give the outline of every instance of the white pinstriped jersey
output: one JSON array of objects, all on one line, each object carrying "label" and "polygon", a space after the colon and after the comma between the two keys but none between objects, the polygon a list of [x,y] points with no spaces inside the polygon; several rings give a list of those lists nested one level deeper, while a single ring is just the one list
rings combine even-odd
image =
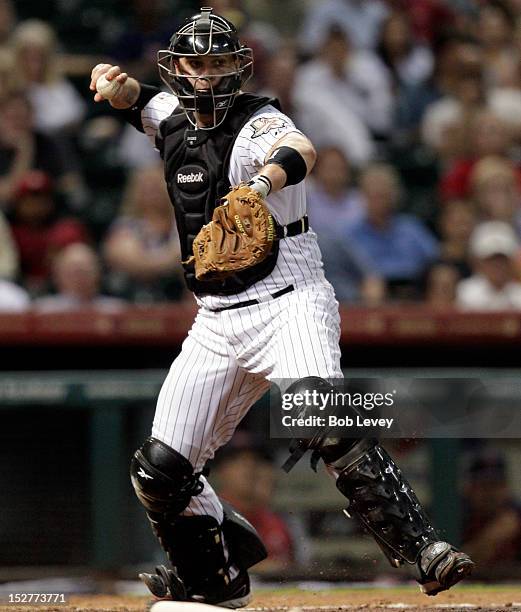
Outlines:
[{"label": "white pinstriped jersey", "polygon": [[[338,307],[333,289],[324,277],[320,253],[314,232],[310,232],[281,240],[277,264],[272,273],[242,293],[230,296],[208,296],[198,299],[199,311],[179,354],[174,361],[159,394],[152,431],[153,436],[176,450],[189,460],[198,473],[215,451],[229,440],[242,417],[270,386],[270,381],[297,379],[307,376],[330,378],[341,377],[339,339],[340,331]],[[297,131],[291,120],[268,104],[252,116],[238,134],[232,150],[228,176],[230,184],[235,185],[252,177],[261,169],[270,150],[283,135]],[[267,198],[267,203],[277,221],[284,226],[302,217],[307,209],[303,182],[297,185],[288,187]],[[161,92],[150,100],[142,112],[143,127],[153,142],[160,122],[170,115],[177,105],[175,96]],[[202,478],[204,490],[192,498],[183,515],[212,515],[221,523],[224,512],[219,499],[209,482]],[[238,302],[257,299],[259,303],[220,312],[211,311]],[[292,284],[295,289],[273,300],[270,295]]]},{"label": "white pinstriped jersey", "polygon": [[[199,304],[211,310],[241,301],[253,299],[262,299],[289,285],[304,286],[327,282],[324,277],[320,251],[313,231],[280,241],[277,264],[272,273],[240,294],[228,296],[206,296],[197,299]],[[267,105],[254,113],[240,131],[234,143],[230,159],[228,178],[231,185],[237,185],[252,178],[264,165],[268,153],[283,136],[298,130],[290,119],[271,105]],[[268,196],[266,202],[278,224],[286,225],[301,218],[306,212],[306,199],[304,181]],[[154,144],[157,130],[161,121],[170,116],[179,103],[173,94],[162,92],[149,101],[142,111],[142,121],[145,132]]]}]

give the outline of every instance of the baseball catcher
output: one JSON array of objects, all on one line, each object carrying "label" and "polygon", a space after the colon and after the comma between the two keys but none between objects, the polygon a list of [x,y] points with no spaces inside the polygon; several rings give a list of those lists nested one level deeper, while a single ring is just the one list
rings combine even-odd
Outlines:
[{"label": "baseball catcher", "polygon": [[[218,497],[203,473],[204,465],[230,438],[245,413],[269,389],[271,380],[292,379],[299,388],[322,387],[327,379],[341,378],[338,305],[332,288],[325,277],[315,233],[308,226],[304,180],[314,165],[316,154],[311,143],[281,111],[277,100],[242,92],[252,70],[252,51],[241,44],[234,25],[205,6],[173,34],[168,49],[158,52],[159,73],[171,94],[138,82],[116,66],[101,63],[93,68],[90,86],[98,103],[105,99],[129,122],[148,136],[163,158],[168,191],[175,211],[187,288],[194,293],[199,309],[191,330],[169,371],[159,395],[151,435],[132,457],[131,482],[169,562],[141,576],[155,597],[186,601],[199,601],[230,608],[245,606],[251,598],[248,569],[266,556],[265,548],[250,523]],[[308,449],[316,460],[323,460],[348,504],[348,511],[371,533],[393,566],[408,564],[427,595],[447,589],[470,573],[473,565],[469,557],[440,539],[400,470],[376,440],[334,439],[319,431],[311,440],[297,440],[287,469]]]}]

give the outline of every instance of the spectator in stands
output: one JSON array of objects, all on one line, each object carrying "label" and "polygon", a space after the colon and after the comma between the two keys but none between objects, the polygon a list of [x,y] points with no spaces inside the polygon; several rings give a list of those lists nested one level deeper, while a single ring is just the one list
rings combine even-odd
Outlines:
[{"label": "spectator in stands", "polygon": [[33,20],[26,20],[18,25],[13,35],[13,41],[17,70],[24,82],[30,99],[34,114],[34,127],[44,134],[57,135],[72,134],[77,128],[85,116],[86,104],[73,86],[60,73],[57,52],[57,42],[55,33],[51,27],[43,21]]},{"label": "spectator in stands", "polygon": [[[95,133],[98,129],[98,145],[103,147],[104,151],[110,150],[110,145],[116,143],[117,161],[125,168],[131,171],[138,170],[145,167],[157,165],[160,160],[159,152],[154,148],[150,146],[150,140],[144,133],[137,130],[130,124],[125,124],[122,128],[115,118],[107,116],[101,116],[90,121],[83,135],[85,138],[90,140],[90,144],[95,145],[96,141]],[[103,121],[107,127],[109,122],[113,122],[115,128],[117,125],[119,129],[114,129],[113,134],[106,132],[105,138],[101,138],[102,134],[99,128]],[[106,146],[103,146],[104,139]]]},{"label": "spectator in stands", "polygon": [[131,0],[130,5],[130,18],[123,29],[122,33],[113,45],[110,54],[117,64],[124,65],[126,70],[140,81],[158,85],[157,57],[157,51],[168,47],[171,34],[176,31],[182,20],[172,18],[167,8],[167,3],[163,0]]},{"label": "spectator in stands", "polygon": [[457,305],[461,308],[468,310],[482,310],[486,311],[503,310],[521,310],[521,283],[516,279],[515,259],[519,251],[519,244],[515,233],[511,226],[501,221],[486,221],[477,226],[472,235],[470,245],[470,253],[473,259],[473,276],[460,282],[457,289]]},{"label": "spectator in stands", "polygon": [[104,247],[105,259],[111,272],[110,282],[112,291],[139,302],[180,298],[183,288],[180,250],[173,219],[173,210],[168,197],[161,167],[157,165],[135,171],[130,177],[121,204],[120,213],[109,230]]},{"label": "spectator in stands", "polygon": [[475,209],[469,202],[462,200],[451,200],[444,205],[441,211],[439,219],[440,249],[440,262],[451,265],[457,269],[461,278],[467,277],[471,275],[471,270],[469,262],[469,248],[470,238],[477,221],[477,217]]},{"label": "spectator in stands", "polygon": [[451,4],[438,0],[387,0],[387,3],[397,10],[407,15],[411,25],[412,34],[416,40],[423,44],[433,46],[439,39],[442,33],[454,24],[456,15]]},{"label": "spectator in stands", "polygon": [[325,272],[334,289],[336,297],[339,302],[346,304],[359,304],[371,307],[382,305],[387,295],[386,284],[373,263],[359,247],[337,235],[332,235],[319,240]]},{"label": "spectator in stands", "polygon": [[489,87],[503,85],[505,76],[509,75],[512,69],[512,62],[516,61],[514,42],[515,17],[506,0],[489,0],[480,6],[478,20],[476,26],[476,31],[483,46],[484,51],[485,73],[486,80]]},{"label": "spectator in stands", "polygon": [[304,88],[304,92],[310,94],[319,95],[322,91],[322,86],[331,88],[334,94],[360,118],[373,135],[386,135],[390,128],[392,113],[392,100],[391,83],[381,62],[372,51],[364,51],[353,48],[348,38],[337,29],[332,28],[324,44],[319,58],[305,65],[299,70],[297,84]]},{"label": "spectator in stands", "polygon": [[57,192],[62,195],[67,203],[74,207],[79,203],[84,193],[83,182],[77,167],[60,144],[53,138],[36,131],[33,126],[33,117],[30,103],[26,95],[20,89],[12,92],[5,92],[5,96],[0,98],[0,207],[7,209],[20,180],[27,172],[33,169],[41,170],[52,177]]},{"label": "spectator in stands", "polygon": [[445,164],[450,164],[442,183],[442,194],[444,198],[464,197],[460,183],[464,185],[469,169],[476,160],[485,155],[498,154],[507,155],[514,139],[519,142],[521,134],[521,93],[519,89],[521,82],[521,63],[519,54],[513,54],[510,69],[506,70],[502,82],[494,85],[487,83],[483,50],[479,45],[467,45],[467,49],[454,64],[455,75],[451,87],[447,89],[443,97],[433,102],[428,106],[422,121],[422,136],[425,143],[439,153]]},{"label": "spectator in stands", "polygon": [[109,312],[116,312],[124,307],[124,301],[113,297],[102,295],[100,291],[101,275],[100,261],[96,252],[93,248],[83,243],[73,243],[66,247],[55,256],[52,266],[53,283],[56,289],[56,294],[47,295],[35,300],[34,305],[39,312],[53,312],[68,311],[85,308],[94,308]]},{"label": "spectator in stands", "polygon": [[264,86],[259,93],[266,96],[277,98],[281,104],[282,109],[284,113],[293,116],[295,112],[294,103],[294,98],[295,80],[297,65],[297,57],[294,49],[291,45],[286,45],[270,55],[268,61],[270,68],[265,75],[266,78]]},{"label": "spectator in stands", "polygon": [[254,20],[263,23],[268,23],[274,25],[284,39],[295,38],[296,28],[300,27],[303,22],[308,6],[301,0],[285,0],[284,5],[284,11],[280,10],[281,4],[274,2],[256,2],[254,3],[242,0],[232,0],[235,2],[247,7],[249,13]]},{"label": "spectator in stands", "polygon": [[217,490],[220,497],[229,502],[257,529],[268,551],[269,558],[258,567],[262,570],[279,570],[297,562],[294,538],[285,519],[272,509],[273,498],[276,479],[275,467],[268,451],[251,441],[252,436],[245,432],[239,432],[228,446],[217,455],[215,473],[218,483]]},{"label": "spectator in stands", "polygon": [[326,146],[319,149],[316,163],[311,176],[307,182],[307,193],[308,211],[311,225],[319,236],[329,237],[338,226],[360,220],[364,212],[363,204],[359,191],[352,185],[352,172],[351,165],[341,150],[335,146]]},{"label": "spectator in stands", "polygon": [[471,195],[470,179],[474,167],[479,160],[488,156],[498,156],[508,159],[512,142],[507,126],[495,113],[485,108],[481,108],[467,117],[468,121],[462,118],[457,119],[456,123],[462,127],[461,133],[463,138],[464,146],[457,158],[452,160],[440,180],[440,192],[443,199],[466,198]]},{"label": "spectator in stands", "polygon": [[439,248],[436,240],[427,228],[416,218],[410,215],[398,213],[396,209],[399,203],[401,188],[399,178],[393,167],[385,164],[371,164],[363,172],[360,179],[360,187],[365,207],[365,214],[363,218],[344,229],[343,238],[363,252],[372,264],[377,274],[387,282],[392,296],[399,298],[409,298],[418,297],[421,278],[429,266],[439,256]]},{"label": "spectator in stands", "polygon": [[16,243],[13,236],[9,224],[0,209],[0,312],[20,312],[26,310],[30,305],[30,297],[26,291],[13,282],[17,276],[19,271],[19,255]]},{"label": "spectator in stands", "polygon": [[464,513],[462,518],[464,547],[476,560],[478,568],[503,563],[514,560],[521,561],[521,506],[515,496],[508,479],[506,461],[501,453],[491,450],[486,450],[474,457],[469,465],[464,484]]},{"label": "spectator in stands", "polygon": [[357,49],[370,49],[376,46],[382,24],[388,12],[386,5],[380,0],[373,0],[369,2],[362,0],[328,0],[318,3],[310,3],[299,37],[302,50],[307,53],[314,54],[322,47],[332,26],[339,27],[348,39],[352,41],[353,47]]},{"label": "spectator in stands", "polygon": [[0,278],[0,313],[13,313],[26,311],[31,305],[29,294],[22,288],[13,282],[11,281]]},{"label": "spectator in stands", "polygon": [[372,134],[383,136],[389,132],[392,109],[392,101],[390,83],[384,67],[374,54],[353,49],[342,32],[338,29],[332,28],[318,57],[299,68],[296,76],[294,100],[297,112],[296,119],[317,146],[321,146],[326,143],[333,143],[340,147],[349,160],[357,164],[367,162],[373,153]]},{"label": "spectator in stands", "polygon": [[521,50],[518,50],[511,58],[509,65],[505,69],[502,76],[501,83],[489,90],[487,99],[489,108],[504,124],[515,143],[521,142]]},{"label": "spectator in stands", "polygon": [[521,1],[519,0],[507,0],[507,3],[509,7],[511,12],[512,12],[516,19],[521,16]]},{"label": "spectator in stands", "polygon": [[[421,123],[427,108],[444,97],[454,95],[462,73],[468,65],[480,64],[482,60],[482,52],[478,41],[473,37],[460,34],[451,33],[442,37],[434,49],[434,67],[432,76],[421,83],[403,87],[397,101],[394,134],[397,141],[407,143],[419,141]],[[424,141],[436,151],[442,144],[440,134],[435,130],[424,135]],[[454,121],[454,112],[450,109],[450,121]]]},{"label": "spectator in stands", "polygon": [[9,47],[0,47],[0,92],[8,92],[13,90],[20,86],[20,80],[15,67],[14,55],[12,51]]},{"label": "spectator in stands", "polygon": [[9,225],[6,220],[2,212],[0,210],[0,278],[12,280],[16,278],[19,268],[19,257],[18,250]]},{"label": "spectator in stands", "polygon": [[16,25],[17,19],[15,7],[12,0],[0,0],[0,47],[6,46],[9,44],[11,35]]},{"label": "spectator in stands", "polygon": [[34,170],[26,173],[17,185],[12,213],[12,231],[19,250],[22,279],[25,287],[32,293],[36,294],[44,290],[49,278],[49,269],[50,257],[55,249],[54,240],[60,232],[68,231],[68,241],[87,241],[87,231],[80,222],[75,219],[57,219],[53,187],[51,178],[43,172]]},{"label": "spectator in stands", "polygon": [[429,307],[438,310],[443,310],[453,308],[456,300],[457,285],[461,278],[459,271],[455,266],[449,263],[439,262],[431,267],[426,275],[425,302]]},{"label": "spectator in stands", "polygon": [[470,178],[470,185],[471,193],[479,215],[484,220],[497,220],[505,222],[512,226],[520,237],[521,235],[521,173],[514,166],[510,160],[500,157],[489,156],[482,159],[474,165]]},{"label": "spectator in stands", "polygon": [[[22,93],[16,93],[0,99],[0,200],[4,209],[13,197],[14,191],[23,175],[37,163],[45,163],[45,159],[54,159],[44,154],[39,155],[36,146],[36,138],[31,129],[31,113],[28,101]],[[37,154],[40,159],[35,161]],[[40,149],[45,148],[40,145]]]},{"label": "spectator in stands", "polygon": [[364,208],[360,194],[351,184],[351,168],[341,150],[335,147],[324,147],[318,151],[317,161],[308,184],[308,211],[311,226],[317,234],[327,277],[334,287],[337,299],[345,303],[361,302],[373,306],[381,303],[385,295],[385,285],[379,277],[370,262],[358,248],[341,237],[336,236],[339,226],[345,226],[360,220],[364,215]]},{"label": "spectator in stands", "polygon": [[456,54],[453,58],[454,65],[450,72],[451,80],[447,82],[442,97],[428,105],[424,113],[421,123],[421,132],[423,143],[436,151],[444,161],[449,160],[460,154],[464,137],[461,131],[461,125],[468,115],[483,106],[486,101],[486,90],[484,78],[483,51],[480,45],[474,41],[468,40],[466,44],[456,47]]},{"label": "spectator in stands", "polygon": [[[213,7],[215,14],[220,14],[236,25],[241,41],[248,47],[252,48],[255,61],[255,67],[253,77],[248,83],[247,88],[256,91],[267,86],[268,74],[276,71],[276,67],[272,65],[273,58],[269,59],[271,54],[278,59],[284,52],[282,48],[283,41],[278,28],[266,21],[261,20],[258,16],[254,16],[254,6],[248,5],[242,0],[213,0]],[[277,20],[278,27],[281,21]],[[286,2],[284,8],[286,12]]]},{"label": "spectator in stands", "polygon": [[433,67],[433,58],[431,50],[428,46],[417,44],[414,39],[408,14],[402,11],[393,11],[384,21],[376,51],[380,59],[387,68],[396,91],[403,86],[413,86],[425,81],[430,78]]}]

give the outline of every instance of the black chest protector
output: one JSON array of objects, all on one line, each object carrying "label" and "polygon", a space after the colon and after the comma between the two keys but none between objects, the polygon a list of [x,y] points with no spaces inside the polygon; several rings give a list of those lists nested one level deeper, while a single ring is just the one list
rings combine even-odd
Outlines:
[{"label": "black chest protector", "polygon": [[[182,110],[177,111],[161,123],[156,143],[164,162],[166,180],[170,197],[174,207],[183,261],[187,260],[192,253],[193,240],[203,225],[211,221],[213,211],[221,198],[227,194],[231,187],[228,178],[229,161],[234,143],[240,130],[255,111],[269,104],[279,107],[276,100],[249,94],[241,94],[236,100],[225,121],[217,128],[210,130],[193,130]],[[270,255],[261,263],[226,279],[217,281],[198,281],[195,277],[194,265],[184,265],[185,283],[189,289],[198,295],[226,295],[239,293],[271,273],[275,266],[278,254],[278,242],[275,241]]]}]

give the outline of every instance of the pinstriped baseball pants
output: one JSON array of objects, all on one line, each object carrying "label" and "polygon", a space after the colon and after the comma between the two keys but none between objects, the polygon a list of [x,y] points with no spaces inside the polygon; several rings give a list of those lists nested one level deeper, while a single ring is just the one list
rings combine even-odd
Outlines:
[{"label": "pinstriped baseball pants", "polygon": [[[153,426],[152,435],[178,451],[192,463],[195,471],[200,471],[208,459],[231,438],[237,426],[248,410],[269,388],[271,379],[297,379],[307,376],[330,378],[341,377],[339,339],[340,332],[338,306],[331,286],[326,282],[297,289],[276,299],[249,306],[216,313],[201,307],[178,357],[174,361],[159,394]],[[201,477],[204,487],[202,493],[192,499],[184,515],[211,515],[221,522],[223,517],[222,507],[217,496],[207,480]]]}]

